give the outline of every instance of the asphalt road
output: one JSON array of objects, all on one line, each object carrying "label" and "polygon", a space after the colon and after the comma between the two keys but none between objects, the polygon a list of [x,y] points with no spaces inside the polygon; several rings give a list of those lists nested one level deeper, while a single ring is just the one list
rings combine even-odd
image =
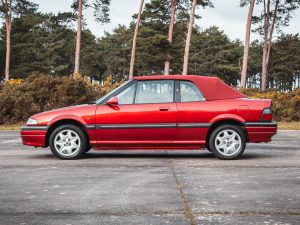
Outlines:
[{"label": "asphalt road", "polygon": [[18,132],[10,131],[0,131],[0,224],[60,224],[81,224],[176,224],[180,225],[193,224],[300,224],[300,132],[292,131],[279,132],[274,138],[274,142],[267,144],[249,144],[242,159],[233,161],[222,161],[217,159],[210,153],[206,151],[122,151],[98,152],[92,151],[83,159],[75,161],[62,161],[54,157],[48,149],[35,149],[30,147],[22,146]]}]

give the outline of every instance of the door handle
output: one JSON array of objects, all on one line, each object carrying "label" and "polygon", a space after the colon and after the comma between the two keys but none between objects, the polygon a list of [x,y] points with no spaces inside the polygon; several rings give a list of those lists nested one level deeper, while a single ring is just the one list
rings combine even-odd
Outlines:
[{"label": "door handle", "polygon": [[162,111],[169,111],[171,109],[168,107],[160,107],[159,110]]}]

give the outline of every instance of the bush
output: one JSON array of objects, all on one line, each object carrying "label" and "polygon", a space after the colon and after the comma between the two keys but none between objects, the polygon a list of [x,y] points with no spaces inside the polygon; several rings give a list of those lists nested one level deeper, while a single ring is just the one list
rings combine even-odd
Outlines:
[{"label": "bush", "polygon": [[37,73],[34,73],[24,81],[17,81],[13,80],[0,85],[0,124],[12,124],[25,121],[32,115],[44,111],[66,106],[91,102],[99,98],[117,86],[111,84],[111,77],[106,80],[103,86],[96,84],[92,84],[87,80],[82,78],[64,77],[53,77]]},{"label": "bush", "polygon": [[264,92],[260,92],[258,89],[247,89],[243,90],[243,94],[244,93],[249,97],[253,98],[266,99],[272,99],[273,104],[272,106],[273,112],[273,116],[276,121],[284,121],[288,122],[293,121],[300,121],[300,90],[299,88],[295,90],[290,92],[283,93],[273,90],[269,90]]}]

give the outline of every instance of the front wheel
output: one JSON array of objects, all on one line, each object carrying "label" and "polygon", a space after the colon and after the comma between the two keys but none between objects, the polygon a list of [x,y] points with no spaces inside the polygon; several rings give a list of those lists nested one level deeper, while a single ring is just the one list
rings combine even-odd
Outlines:
[{"label": "front wheel", "polygon": [[223,125],[221,126],[216,128],[211,134],[209,138],[209,145],[213,154],[219,158],[222,159],[236,159],[242,155],[245,149],[246,145],[246,139],[241,127],[236,126],[232,125]]},{"label": "front wheel", "polygon": [[62,159],[77,159],[81,157],[86,151],[87,147],[87,141],[85,136],[82,130],[78,127],[74,125],[70,124],[68,125],[64,125],[60,126],[53,131],[50,137],[49,142],[50,148],[53,154],[59,158]]}]

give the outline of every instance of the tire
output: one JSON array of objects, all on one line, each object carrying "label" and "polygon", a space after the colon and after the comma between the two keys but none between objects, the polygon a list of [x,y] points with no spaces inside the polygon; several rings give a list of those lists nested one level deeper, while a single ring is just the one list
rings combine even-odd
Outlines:
[{"label": "tire", "polygon": [[80,128],[76,126],[71,124],[66,124],[68,125],[63,125],[56,128],[52,133],[50,137],[49,142],[50,148],[53,154],[59,158],[64,160],[68,160],[79,159],[86,151],[88,144],[87,145],[87,140],[84,133]]},{"label": "tire", "polygon": [[211,151],[214,155],[220,159],[226,160],[230,160],[239,158],[243,153],[245,149],[246,145],[246,139],[241,127],[233,125],[227,124],[229,125],[223,125],[218,127],[214,129],[209,138],[209,144]]}]

